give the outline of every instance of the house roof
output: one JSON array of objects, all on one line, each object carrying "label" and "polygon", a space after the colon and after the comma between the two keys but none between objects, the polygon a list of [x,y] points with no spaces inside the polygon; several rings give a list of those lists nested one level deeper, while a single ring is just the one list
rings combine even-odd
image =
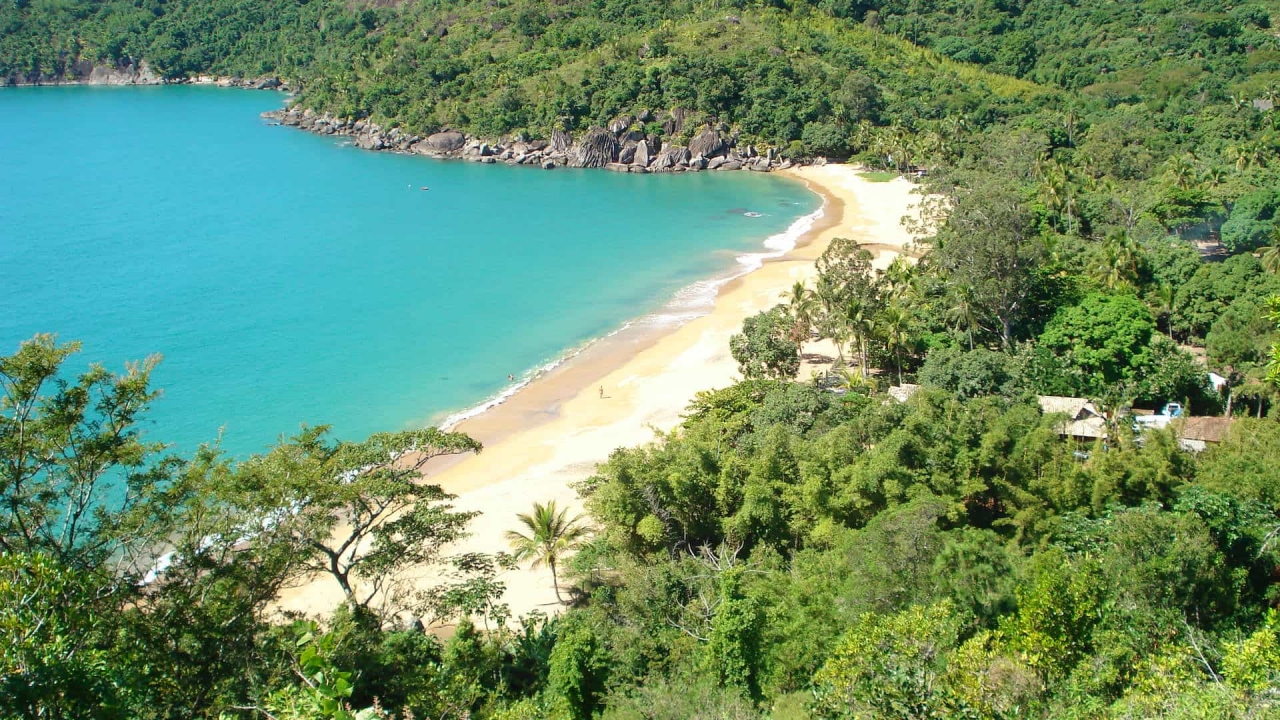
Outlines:
[{"label": "house roof", "polygon": [[921,388],[915,384],[902,384],[902,385],[890,387],[886,393],[897,402],[904,403]]},{"label": "house roof", "polygon": [[1189,417],[1184,420],[1180,432],[1182,438],[1192,440],[1199,440],[1207,442],[1219,443],[1223,440],[1231,426],[1233,419],[1225,417]]},{"label": "house roof", "polygon": [[1038,401],[1043,414],[1064,414],[1073,420],[1078,420],[1088,416],[1097,416],[1101,415],[1090,400],[1083,398],[1056,396],[1038,396]]},{"label": "house roof", "polygon": [[1107,436],[1105,421],[1102,417],[1094,415],[1089,417],[1069,422],[1060,427],[1060,433],[1077,438],[1084,438],[1095,439]]}]

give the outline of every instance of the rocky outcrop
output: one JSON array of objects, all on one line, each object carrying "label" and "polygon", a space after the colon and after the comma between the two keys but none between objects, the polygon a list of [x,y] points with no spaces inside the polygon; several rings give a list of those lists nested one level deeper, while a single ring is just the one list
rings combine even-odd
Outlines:
[{"label": "rocky outcrop", "polygon": [[620,146],[614,134],[603,128],[597,128],[590,129],[577,147],[569,164],[573,167],[586,168],[599,168],[618,161]]},{"label": "rocky outcrop", "polygon": [[716,130],[708,128],[691,140],[688,149],[692,156],[706,158],[718,157],[727,150],[727,145]]},{"label": "rocky outcrop", "polygon": [[93,68],[87,79],[87,84],[96,85],[154,85],[163,83],[163,79],[152,71],[146,62],[142,61],[136,65],[130,63],[114,68],[102,66]]},{"label": "rocky outcrop", "polygon": [[682,146],[669,147],[663,149],[652,164],[651,169],[658,172],[667,171],[667,172],[678,171],[686,166],[690,158],[689,150]]},{"label": "rocky outcrop", "polygon": [[608,125],[608,131],[616,136],[621,134],[630,128],[635,121],[635,118],[629,115],[625,115],[614,119]]},{"label": "rocky outcrop", "polygon": [[63,85],[107,85],[111,86],[191,84],[291,92],[291,88],[280,78],[272,76],[253,78],[201,76],[167,78],[155,72],[146,60],[134,61],[130,59],[123,59],[116,64],[96,65],[86,60],[68,62],[64,68],[56,72],[42,72],[14,73],[7,76],[0,76],[0,86]]},{"label": "rocky outcrop", "polygon": [[[603,168],[617,172],[679,172],[748,170],[763,172],[790,166],[790,161],[780,160],[771,148],[739,147],[737,135],[722,125],[708,125],[691,139],[688,147],[663,142],[659,135],[646,135],[635,128],[636,117],[622,116],[610,122],[608,127],[592,127],[575,143],[567,131],[554,131],[547,140],[530,139],[523,135],[501,139],[472,137],[455,130],[442,130],[423,138],[396,128],[385,128],[370,120],[334,117],[330,114],[294,107],[262,114],[268,119],[319,134],[351,137],[353,144],[363,149],[413,153],[439,158],[455,158],[479,163],[535,166],[550,169],[558,167]],[[661,115],[668,121],[684,123],[686,115],[682,110]],[[644,118],[648,111],[637,114]]]},{"label": "rocky outcrop", "polygon": [[642,167],[648,167],[652,160],[651,146],[647,140],[642,140],[636,145],[634,156],[631,164]]},{"label": "rocky outcrop", "polygon": [[416,146],[420,152],[426,152],[443,154],[454,152],[463,148],[466,143],[466,137],[460,132],[450,130],[432,134]]}]

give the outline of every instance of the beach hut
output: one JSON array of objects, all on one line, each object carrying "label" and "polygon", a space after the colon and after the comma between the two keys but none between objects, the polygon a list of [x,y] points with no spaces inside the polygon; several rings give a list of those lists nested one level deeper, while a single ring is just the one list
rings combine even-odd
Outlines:
[{"label": "beach hut", "polygon": [[1067,418],[1056,427],[1061,435],[1083,441],[1091,441],[1106,437],[1106,420],[1103,414],[1092,401],[1084,398],[1057,396],[1038,396],[1038,402],[1044,415],[1062,415]]}]

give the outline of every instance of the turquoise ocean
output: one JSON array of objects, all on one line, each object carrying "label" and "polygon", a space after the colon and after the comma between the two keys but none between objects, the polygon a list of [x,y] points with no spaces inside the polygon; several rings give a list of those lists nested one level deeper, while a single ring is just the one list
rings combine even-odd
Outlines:
[{"label": "turquoise ocean", "polygon": [[0,355],[40,331],[84,342],[69,369],[77,372],[96,360],[119,372],[127,360],[164,355],[153,381],[164,391],[148,418],[148,436],[185,453],[220,436],[223,447],[237,456],[259,451],[306,424],[330,424],[341,439],[438,423],[492,403],[566,354],[631,322],[678,323],[707,308],[720,282],[790,245],[821,205],[818,197],[794,181],[753,173],[651,175],[482,165],[361,151],[340,140],[273,126],[258,114],[281,106],[285,97],[274,93],[187,86],[154,88],[25,88],[0,91],[0,308]]}]

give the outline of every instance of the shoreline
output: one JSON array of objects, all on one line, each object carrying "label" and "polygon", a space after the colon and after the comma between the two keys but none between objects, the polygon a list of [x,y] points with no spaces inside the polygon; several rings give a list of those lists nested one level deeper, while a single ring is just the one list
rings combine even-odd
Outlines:
[{"label": "shoreline", "polygon": [[[899,223],[920,199],[907,179],[876,183],[860,176],[855,166],[830,165],[795,168],[783,172],[823,197],[822,213],[791,247],[720,283],[710,311],[677,325],[647,328],[638,322],[593,343],[550,370],[534,378],[500,404],[455,424],[454,429],[468,433],[485,444],[482,454],[433,461],[425,470],[428,481],[457,496],[456,509],[483,513],[469,525],[470,536],[450,552],[494,552],[508,550],[503,535],[516,524],[515,513],[528,511],[532,503],[553,500],[577,513],[583,505],[570,485],[590,476],[615,448],[640,446],[677,427],[695,393],[728,386],[738,379],[737,365],[729,353],[728,340],[746,317],[782,302],[780,295],[796,281],[810,281],[816,274],[815,261],[835,237],[849,237],[873,246],[875,268],[884,269],[913,239]],[[549,573],[522,569],[500,576],[508,589],[503,599],[517,618],[534,610],[558,612]],[[277,608],[323,616],[342,600],[335,582],[323,577],[283,592]],[[406,589],[431,585],[438,579],[432,570],[402,577]]]},{"label": "shoreline", "polygon": [[[621,363],[606,360],[622,351],[639,352],[686,324],[711,313],[721,293],[766,264],[784,259],[793,252],[805,246],[843,212],[843,202],[809,183],[788,175],[789,179],[799,181],[822,199],[816,210],[796,218],[786,230],[767,237],[762,244],[762,250],[740,253],[733,258],[733,265],[723,271],[680,288],[660,307],[639,317],[628,319],[615,329],[567,349],[556,358],[526,371],[511,385],[476,404],[444,415],[439,422],[430,422],[443,430],[468,432],[488,414],[520,398],[527,391],[535,391],[564,375],[577,375],[592,364],[610,367]],[[706,295],[705,299],[695,297],[690,301],[680,301],[694,295]],[[774,241],[786,242],[786,247],[775,247]]]}]

